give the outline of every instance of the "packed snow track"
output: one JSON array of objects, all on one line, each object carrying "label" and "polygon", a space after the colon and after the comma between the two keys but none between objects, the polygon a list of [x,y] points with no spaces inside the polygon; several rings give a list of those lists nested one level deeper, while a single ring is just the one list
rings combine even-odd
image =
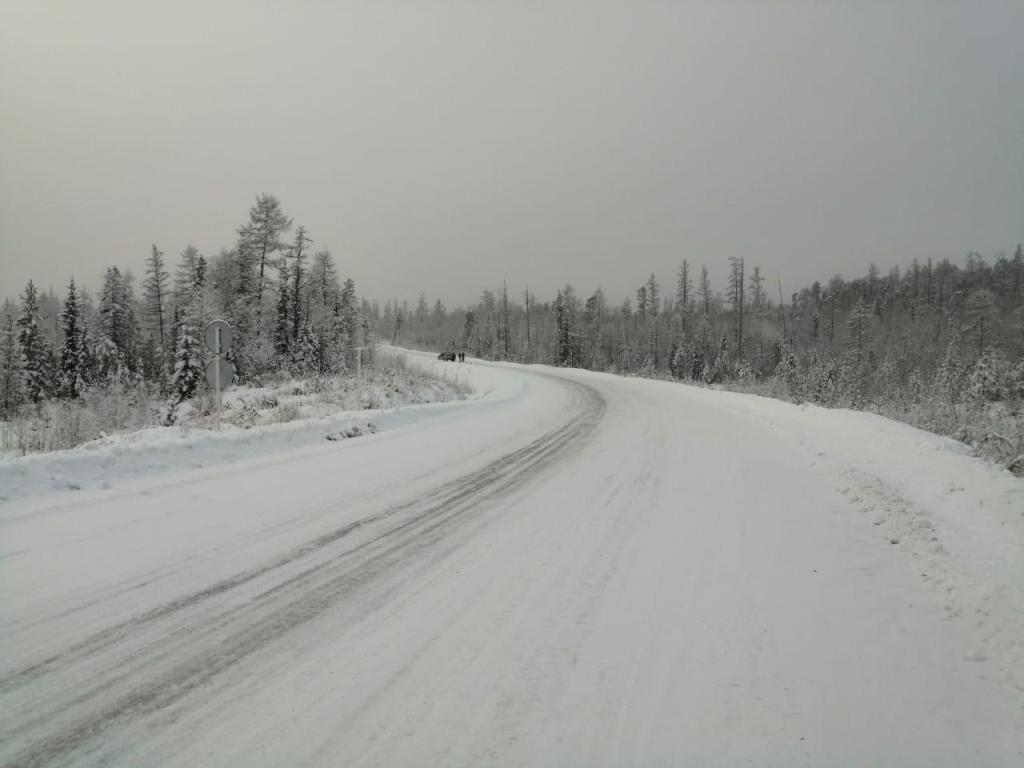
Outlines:
[{"label": "packed snow track", "polygon": [[[44,490],[0,503],[0,764],[14,766],[107,765],[144,766],[700,765],[1005,766],[1024,764],[1024,654],[1022,482],[934,437],[869,415],[824,411],[675,384],[556,369],[470,362],[445,364],[478,390],[468,402],[417,407],[379,434],[117,480],[119,456],[110,457],[108,480],[79,490]],[[47,464],[0,466],[0,480]],[[410,352],[423,365],[445,365]]]}]

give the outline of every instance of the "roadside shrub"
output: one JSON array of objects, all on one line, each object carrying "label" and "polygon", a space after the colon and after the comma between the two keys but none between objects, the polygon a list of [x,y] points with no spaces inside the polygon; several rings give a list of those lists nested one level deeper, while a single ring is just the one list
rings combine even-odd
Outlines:
[{"label": "roadside shrub", "polygon": [[285,423],[298,420],[302,414],[299,405],[293,402],[289,402],[280,405],[276,408],[274,416],[274,421],[278,423]]}]

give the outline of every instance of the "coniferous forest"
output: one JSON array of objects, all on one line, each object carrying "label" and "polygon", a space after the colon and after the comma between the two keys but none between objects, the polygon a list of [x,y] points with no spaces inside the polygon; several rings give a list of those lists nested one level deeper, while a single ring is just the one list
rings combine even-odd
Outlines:
[{"label": "coniferous forest", "polygon": [[6,301],[0,319],[0,417],[7,418],[51,400],[94,401],[97,408],[109,407],[112,393],[121,407],[144,409],[155,395],[164,399],[163,423],[174,423],[177,406],[204,391],[203,366],[210,356],[201,338],[206,323],[219,316],[233,325],[236,336],[230,359],[241,382],[252,383],[277,372],[302,377],[344,372],[352,363],[352,349],[380,340],[433,350],[455,347],[479,358],[566,366],[724,387],[826,406],[869,410],[960,439],[1017,471],[1024,471],[1024,248],[988,259],[971,251],[961,261],[915,262],[883,273],[872,263],[863,276],[849,280],[838,275],[788,293],[781,278],[733,257],[727,275],[712,275],[707,267],[683,258],[671,284],[651,274],[621,301],[610,301],[600,287],[584,298],[569,284],[539,299],[532,291],[485,290],[475,306],[451,310],[421,293],[416,302],[359,300],[352,279],[342,281],[330,251],[317,245],[303,225],[294,226],[275,196],[258,195],[232,246],[209,258],[189,244],[173,259],[154,243],[138,275],[127,265],[109,265],[94,296],[70,278],[63,296],[28,283],[16,302]]},{"label": "coniferous forest", "polygon": [[153,397],[163,398],[161,420],[173,424],[178,407],[205,389],[203,367],[211,356],[203,340],[203,329],[211,319],[224,318],[234,327],[235,339],[229,358],[240,380],[253,383],[266,374],[283,372],[298,377],[344,372],[351,361],[353,347],[366,342],[369,330],[360,318],[371,316],[365,306],[361,309],[353,280],[341,280],[330,250],[316,246],[304,226],[294,226],[274,195],[261,194],[238,229],[234,246],[208,258],[190,244],[172,258],[154,243],[138,274],[128,265],[107,266],[95,296],[70,277],[63,295],[42,291],[30,280],[16,302],[6,300],[0,319],[0,420],[37,409],[46,401],[84,402],[95,408],[120,410],[103,421],[114,428],[147,422],[123,411],[151,409]]},{"label": "coniferous forest", "polygon": [[972,251],[959,263],[946,259],[891,268],[885,275],[872,263],[863,276],[851,280],[838,275],[788,293],[781,279],[734,257],[727,275],[712,276],[707,268],[683,259],[672,283],[664,284],[653,273],[621,302],[610,302],[600,288],[584,298],[570,284],[540,299],[531,291],[485,290],[476,306],[451,311],[421,294],[414,307],[403,301],[387,301],[377,324],[381,334],[398,343],[427,348],[459,347],[480,358],[541,363],[715,385],[825,406],[869,410],[959,439],[1018,471],[1024,471],[1024,250],[1018,245],[1011,255],[1000,254],[989,260]]}]

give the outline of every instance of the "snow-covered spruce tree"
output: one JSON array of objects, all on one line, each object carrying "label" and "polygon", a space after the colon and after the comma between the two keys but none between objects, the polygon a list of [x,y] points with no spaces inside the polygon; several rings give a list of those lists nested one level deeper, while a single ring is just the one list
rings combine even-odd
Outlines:
[{"label": "snow-covered spruce tree", "polygon": [[256,282],[255,271],[255,259],[250,228],[247,223],[237,230],[238,236],[235,247],[229,254],[233,267],[232,274],[234,280],[230,291],[231,301],[224,306],[228,313],[230,322],[239,329],[248,327],[247,320],[252,308]]},{"label": "snow-covered spruce tree", "polygon": [[679,379],[686,380],[692,378],[692,351],[684,344],[678,344],[678,345],[672,356],[672,372],[675,377]]},{"label": "snow-covered spruce tree", "polygon": [[94,326],[89,325],[90,310],[95,322],[96,311],[90,306],[86,292],[82,290],[79,295],[79,304],[81,312],[80,319],[80,336],[79,349],[80,355],[79,372],[84,385],[88,386],[98,381],[98,363],[96,352],[98,342]]},{"label": "snow-covered spruce tree", "polygon": [[988,345],[978,359],[968,381],[967,396],[970,401],[977,403],[997,402],[1004,399],[1011,369],[1006,359],[999,350]]},{"label": "snow-covered spruce tree", "polygon": [[315,375],[325,372],[324,351],[321,346],[318,337],[309,323],[305,323],[300,330],[299,337],[294,343],[292,349],[292,370],[296,375],[301,376]]},{"label": "snow-covered spruce tree", "polygon": [[175,410],[182,402],[192,397],[198,388],[203,375],[202,358],[202,349],[192,315],[188,313],[179,326],[179,333],[171,384],[171,393],[167,423],[173,423]]},{"label": "snow-covered spruce tree", "polygon": [[193,306],[196,289],[196,285],[202,282],[201,273],[205,272],[204,265],[199,262],[203,258],[195,247],[188,245],[181,254],[175,270],[171,302],[173,306],[172,315],[174,319],[173,340],[176,347],[179,334],[177,326],[188,310]]},{"label": "snow-covered spruce tree", "polygon": [[99,358],[100,374],[105,380],[127,382],[135,368],[138,359],[137,348],[137,325],[134,311],[130,277],[114,266],[106,270],[99,300]]},{"label": "snow-covered spruce tree", "polygon": [[728,337],[723,333],[716,348],[715,353],[709,360],[704,371],[704,382],[708,384],[719,383],[732,377],[732,371],[728,351]]},{"label": "snow-covered spruce tree", "polygon": [[702,379],[706,361],[705,349],[701,346],[694,346],[691,350],[689,356],[689,371],[687,376],[690,380],[697,381]]},{"label": "snow-covered spruce tree", "polygon": [[203,345],[200,339],[205,318],[206,260],[190,247],[183,255],[176,287],[176,313],[177,336],[174,366],[169,386],[171,393],[168,405],[167,423],[173,423],[177,406],[195,395],[203,376]]},{"label": "snow-covered spruce tree", "polygon": [[682,356],[680,354],[680,345],[678,339],[672,339],[668,350],[669,370],[673,377],[678,378],[682,378],[679,374],[679,362]]},{"label": "snow-covered spruce tree", "polygon": [[734,338],[737,356],[742,356],[742,351],[744,334],[743,325],[745,290],[744,261],[743,257],[730,257],[730,272],[728,292],[728,299],[732,307],[732,312],[734,319]]},{"label": "snow-covered spruce tree", "polygon": [[59,394],[63,397],[74,399],[79,397],[85,385],[85,368],[87,364],[87,353],[84,347],[85,343],[82,313],[74,279],[69,283],[62,316],[63,322],[63,339],[60,355]]},{"label": "snow-covered spruce tree", "polygon": [[[301,299],[303,283],[305,276],[303,265],[308,250],[313,241],[309,238],[304,226],[297,227],[294,243],[289,249],[287,257],[293,262],[291,269],[293,282],[291,312],[291,338],[294,342],[298,339],[303,320],[302,303]],[[282,272],[288,271],[282,259]],[[279,299],[278,309],[279,313],[281,308]]]},{"label": "snow-covered spruce tree", "polygon": [[[341,287],[332,256],[327,250],[321,250],[315,254],[307,279],[306,297],[306,319],[305,324],[309,326],[317,351],[317,362],[316,369],[320,372],[327,372],[335,369],[333,364],[338,358],[338,309]],[[310,346],[307,339],[306,346]]]},{"label": "snow-covered spruce tree", "polygon": [[20,349],[18,343],[13,312],[5,312],[0,321],[2,325],[0,329],[0,419],[6,419],[11,417],[22,400],[22,377]]},{"label": "snow-covered spruce tree", "polygon": [[206,324],[211,319],[209,315],[210,310],[207,299],[208,279],[206,258],[201,254],[197,261],[193,279],[192,311],[196,320],[197,329],[204,329]]},{"label": "snow-covered spruce tree", "polygon": [[39,325],[38,292],[34,284],[30,279],[22,296],[22,312],[17,321],[18,331],[18,343],[21,355],[20,367],[22,376],[22,390],[26,399],[33,404],[41,402],[49,393],[50,386],[49,369],[49,352]]},{"label": "snow-covered spruce tree", "polygon": [[[601,327],[605,310],[605,298],[602,290],[599,288],[585,301],[582,318],[582,341],[581,365],[592,370],[605,370],[608,364],[605,340]],[[509,314],[507,307],[506,292],[503,287],[503,310],[506,317],[505,332],[506,338],[511,334],[507,318]],[[505,356],[510,359],[515,358],[515,348],[512,348]],[[673,339],[672,346],[677,343]]]},{"label": "snow-covered spruce tree", "polygon": [[685,337],[689,329],[690,301],[692,289],[692,281],[688,261],[684,258],[681,263],[678,273],[677,280],[675,309],[679,316],[680,331]]},{"label": "snow-covered spruce tree", "polygon": [[818,404],[831,405],[835,402],[838,373],[838,366],[833,358],[820,355],[817,350],[812,350],[807,366],[806,379],[806,392],[808,399]]},{"label": "snow-covered spruce tree", "polygon": [[780,359],[775,371],[775,376],[785,384],[788,395],[794,402],[800,402],[804,395],[800,380],[797,360],[792,347],[788,342],[783,342],[780,348]]},{"label": "snow-covered spruce tree", "polygon": [[654,273],[651,272],[645,286],[646,291],[648,324],[647,331],[647,354],[648,364],[655,369],[659,366],[659,344],[660,338],[658,326],[660,303],[660,286]]}]

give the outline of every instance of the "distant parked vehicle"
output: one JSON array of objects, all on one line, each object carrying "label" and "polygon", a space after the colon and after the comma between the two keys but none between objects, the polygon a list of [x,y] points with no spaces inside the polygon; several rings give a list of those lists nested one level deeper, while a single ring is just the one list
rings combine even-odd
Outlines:
[{"label": "distant parked vehicle", "polygon": [[456,353],[449,351],[443,351],[438,355],[438,359],[445,361],[452,362],[456,361]]}]

